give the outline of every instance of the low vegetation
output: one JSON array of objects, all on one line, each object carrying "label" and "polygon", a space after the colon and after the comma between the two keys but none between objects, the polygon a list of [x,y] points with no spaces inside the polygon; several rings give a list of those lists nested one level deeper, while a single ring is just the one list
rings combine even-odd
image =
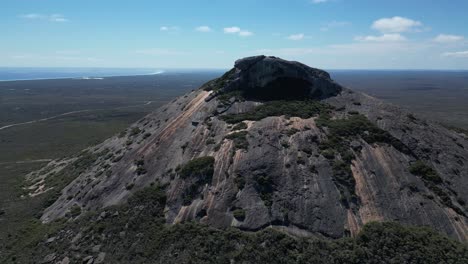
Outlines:
[{"label": "low vegetation", "polygon": [[232,130],[234,131],[246,129],[248,128],[247,124],[245,122],[241,122],[233,126]]},{"label": "low vegetation", "polygon": [[205,91],[214,91],[216,92],[223,88],[227,84],[228,80],[232,77],[236,70],[234,67],[233,69],[232,69],[224,74],[220,77],[213,80],[203,85]]},{"label": "low vegetation", "polygon": [[449,193],[445,190],[447,189],[439,187],[444,183],[442,179],[434,169],[423,162],[424,161],[419,160],[412,163],[409,168],[409,171],[413,174],[422,178],[426,187],[436,194],[444,205],[452,209],[460,215],[466,216],[465,212],[453,203]]},{"label": "low vegetation", "polygon": [[241,209],[235,209],[233,212],[234,219],[235,217],[238,221],[242,221],[245,220],[246,214],[245,210]]},{"label": "low vegetation", "polygon": [[221,107],[230,105],[232,102],[237,101],[244,101],[243,92],[239,90],[235,90],[233,91],[227,92],[219,94],[217,97]]},{"label": "low vegetation", "polygon": [[409,148],[396,138],[386,131],[381,129],[371,122],[364,116],[358,113],[350,115],[346,118],[338,119],[333,119],[326,113],[321,115],[316,121],[318,127],[327,129],[327,140],[320,142],[319,148],[321,149],[321,154],[326,158],[330,160],[332,167],[335,182],[341,194],[341,200],[345,206],[349,207],[350,203],[358,205],[359,201],[355,193],[355,181],[350,167],[354,156],[351,145],[351,140],[358,140],[361,138],[370,144],[377,143],[382,143],[391,145],[401,152],[411,155]]},{"label": "low vegetation", "polygon": [[260,175],[255,178],[255,183],[254,187],[260,195],[260,197],[263,201],[266,207],[271,207],[273,203],[273,199],[274,185],[272,180],[270,176],[266,175]]},{"label": "low vegetation", "polygon": [[186,184],[184,192],[182,196],[183,202],[184,205],[188,205],[197,197],[200,192],[202,187],[206,184],[211,183],[214,171],[214,167],[215,159],[210,156],[205,156],[194,159],[190,161],[181,167],[177,168],[176,170],[179,174],[181,178],[186,179]]},{"label": "low vegetation", "polygon": [[271,116],[282,116],[293,117],[310,118],[318,115],[319,114],[328,112],[332,107],[318,101],[309,100],[301,101],[289,101],[281,100],[279,101],[268,101],[258,106],[253,110],[245,113],[235,114],[229,114],[221,116],[222,119],[228,123],[235,124],[247,120],[257,121],[265,118]]},{"label": "low vegetation", "polygon": [[204,178],[208,181],[210,181],[214,171],[214,164],[215,160],[214,157],[208,156],[196,158],[190,161],[181,167],[177,169],[180,176],[185,179],[190,178]]},{"label": "low vegetation", "polygon": [[409,171],[413,174],[421,177],[426,181],[427,181],[431,182],[435,184],[439,184],[442,183],[442,180],[436,171],[432,168],[427,165],[423,162],[419,160],[410,165]]},{"label": "low vegetation", "polygon": [[234,147],[237,149],[242,149],[247,150],[249,145],[248,141],[247,140],[247,135],[248,135],[247,131],[239,131],[241,132],[236,132],[229,134],[225,137],[226,139],[233,140],[234,144]]},{"label": "low vegetation", "polygon": [[[468,263],[468,246],[450,239],[424,227],[409,227],[394,223],[368,223],[355,238],[345,238],[333,240],[310,238],[296,238],[273,229],[267,229],[256,233],[245,232],[235,229],[219,230],[193,222],[173,225],[165,225],[164,210],[166,199],[164,189],[157,185],[137,192],[129,199],[128,204],[104,209],[98,212],[86,215],[74,222],[61,222],[45,225],[38,223],[41,231],[34,235],[28,246],[15,251],[10,249],[9,253],[0,256],[1,263],[18,263],[41,262],[52,253],[56,260],[62,260],[65,256],[69,258],[71,263],[81,263],[83,258],[88,255],[96,258],[101,252],[105,252],[105,263],[299,263],[342,263],[346,264],[361,263]],[[240,208],[232,212],[238,220],[246,216]],[[78,236],[79,233],[87,235]]]},{"label": "low vegetation", "polygon": [[385,143],[391,145],[401,152],[407,154],[411,154],[411,150],[399,140],[386,131],[381,129],[371,122],[363,115],[357,114],[359,115],[352,115],[344,119],[332,119],[327,115],[321,115],[316,124],[320,127],[327,127],[329,130],[332,137],[352,138],[358,136],[364,139],[368,144],[379,143]]},{"label": "low vegetation", "polygon": [[142,175],[147,173],[147,171],[145,167],[144,168],[145,163],[143,159],[138,159],[140,160],[135,160],[135,165],[137,166],[136,171],[135,171],[137,175]]}]

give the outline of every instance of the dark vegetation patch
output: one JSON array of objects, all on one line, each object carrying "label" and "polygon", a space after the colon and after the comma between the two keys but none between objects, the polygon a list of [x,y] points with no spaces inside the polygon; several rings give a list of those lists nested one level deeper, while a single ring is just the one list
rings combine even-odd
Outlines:
[{"label": "dark vegetation patch", "polygon": [[215,161],[214,157],[208,156],[193,159],[181,167],[176,169],[182,179],[186,179],[187,186],[182,196],[183,202],[184,205],[188,205],[194,200],[201,190],[200,189],[206,184],[211,183],[214,171],[214,165]]},{"label": "dark vegetation patch", "polygon": [[233,126],[232,130],[234,131],[246,129],[248,128],[247,124],[245,122],[241,122]]},{"label": "dark vegetation patch", "polygon": [[263,104],[258,106],[253,110],[245,113],[235,114],[227,114],[220,117],[220,118],[228,123],[235,124],[242,121],[248,120],[257,121],[265,118],[271,116],[280,116],[284,115],[288,117],[299,117],[304,119],[313,117],[331,110],[331,106],[325,104],[318,101],[309,100],[301,101],[288,101],[283,100],[279,101],[268,101]]},{"label": "dark vegetation patch", "polygon": [[289,137],[293,136],[294,135],[300,131],[301,130],[299,130],[295,128],[290,128],[292,129],[289,129],[285,131],[284,130],[284,134],[288,136]]},{"label": "dark vegetation patch", "polygon": [[178,172],[182,179],[193,178],[202,178],[207,180],[205,181],[210,181],[214,171],[214,164],[215,160],[214,157],[208,156],[203,157],[195,158],[179,168],[178,167]]},{"label": "dark vegetation patch", "polygon": [[147,173],[147,171],[144,166],[145,164],[144,159],[138,159],[140,160],[135,160],[134,164],[137,166],[137,167],[136,171],[135,171],[137,175],[142,175]]},{"label": "dark vegetation patch", "polygon": [[233,211],[233,215],[235,219],[236,218],[239,221],[241,221],[245,220],[246,214],[245,210],[243,209],[236,209]]},{"label": "dark vegetation patch", "polygon": [[273,199],[274,185],[271,177],[267,175],[259,175],[254,179],[255,183],[254,187],[259,194],[264,203],[266,207],[271,207],[273,203]]},{"label": "dark vegetation patch", "polygon": [[71,217],[75,217],[81,214],[81,210],[82,211],[80,206],[76,205],[75,205],[71,207],[69,213]]},{"label": "dark vegetation patch", "polygon": [[431,182],[435,184],[439,184],[442,183],[442,180],[436,171],[432,168],[427,165],[423,162],[419,160],[410,165],[409,171],[413,174],[421,177],[426,181],[427,181]]},{"label": "dark vegetation patch", "polygon": [[232,77],[237,69],[234,68],[229,71],[225,73],[220,77],[213,80],[203,85],[205,91],[213,91],[217,92],[221,89],[225,87],[228,82]]},{"label": "dark vegetation patch", "polygon": [[[166,199],[164,191],[160,186],[146,188],[137,192],[130,198],[128,204],[104,209],[95,213],[90,213],[73,222],[57,222],[50,224],[31,223],[34,233],[26,247],[18,248],[11,248],[8,253],[0,256],[2,263],[39,263],[48,255],[53,253],[59,261],[67,255],[72,263],[81,263],[84,256],[90,255],[95,258],[99,254],[91,249],[97,244],[101,245],[99,251],[106,252],[105,263],[283,263],[335,263],[352,264],[357,263],[425,263],[429,264],[442,263],[468,263],[468,246],[439,234],[425,227],[409,227],[394,223],[368,223],[355,238],[346,238],[331,240],[312,238],[296,238],[272,229],[266,229],[255,233],[245,232],[232,228],[225,230],[220,230],[191,222],[173,225],[165,225],[164,210]],[[246,213],[237,208],[234,212],[236,218],[244,218]],[[79,233],[84,234],[73,243],[75,250],[71,255],[72,239]],[[46,239],[54,237],[53,242],[45,243]]]},{"label": "dark vegetation patch", "polygon": [[399,140],[391,135],[390,133],[380,128],[371,122],[363,115],[352,115],[345,119],[338,119],[332,120],[326,115],[322,115],[317,121],[317,125],[320,127],[327,127],[330,131],[330,135],[338,137],[349,138],[358,136],[364,139],[368,144],[379,143],[385,143],[391,145],[401,152],[407,154],[412,154],[411,150]]},{"label": "dark vegetation patch", "polygon": [[466,216],[465,212],[453,203],[449,193],[446,190],[446,188],[443,188],[443,180],[434,169],[423,162],[424,161],[419,160],[412,163],[409,168],[409,171],[413,174],[422,178],[424,183],[426,187],[432,191],[439,197],[441,202],[446,206],[453,209],[456,212],[461,215]]},{"label": "dark vegetation patch", "polygon": [[143,131],[138,127],[134,127],[130,130],[129,137],[135,136],[141,133]]},{"label": "dark vegetation patch", "polygon": [[226,139],[233,140],[234,144],[234,147],[237,149],[242,149],[247,150],[249,146],[247,139],[248,132],[246,131],[239,131],[241,132],[236,132],[229,134],[226,136],[225,137]]},{"label": "dark vegetation patch", "polygon": [[243,92],[239,90],[235,90],[233,91],[222,93],[221,94],[217,96],[217,98],[220,104],[219,106],[222,107],[230,105],[232,102],[239,101],[244,101]]},{"label": "dark vegetation patch", "polygon": [[234,181],[236,184],[239,190],[242,190],[245,186],[245,182],[246,184],[244,177],[237,175],[234,179]]}]

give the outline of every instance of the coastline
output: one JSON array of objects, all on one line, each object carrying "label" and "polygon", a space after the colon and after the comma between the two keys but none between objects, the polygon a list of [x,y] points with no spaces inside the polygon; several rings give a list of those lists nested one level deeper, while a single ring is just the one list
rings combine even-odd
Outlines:
[{"label": "coastline", "polygon": [[9,82],[24,81],[28,81],[49,80],[65,80],[69,79],[74,80],[101,80],[105,78],[119,77],[144,76],[157,75],[166,73],[167,72],[163,70],[159,70],[152,73],[142,74],[114,75],[110,75],[88,76],[75,76],[53,77],[36,78],[14,79],[0,79],[0,82]]}]

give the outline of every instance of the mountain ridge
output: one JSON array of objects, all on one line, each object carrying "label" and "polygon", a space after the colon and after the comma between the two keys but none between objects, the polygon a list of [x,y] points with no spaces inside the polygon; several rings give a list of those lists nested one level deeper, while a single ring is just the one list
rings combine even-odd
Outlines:
[{"label": "mountain ridge", "polygon": [[[219,228],[236,227],[242,230],[259,230],[272,226],[298,236],[316,235],[335,238],[357,234],[364,224],[375,221],[394,221],[414,225],[427,225],[459,240],[468,240],[467,208],[468,144],[466,138],[429,121],[422,120],[408,112],[364,94],[354,92],[333,82],[328,73],[294,62],[289,62],[273,57],[258,56],[237,61],[234,68],[223,76],[184,96],[178,98],[165,107],[143,118],[120,135],[114,137],[68,161],[55,161],[41,171],[29,175],[31,183],[30,195],[39,195],[45,191],[57,191],[57,196],[41,217],[42,221],[47,222],[63,217],[70,217],[70,212],[83,212],[123,203],[136,191],[152,184],[164,186],[167,198],[164,214],[167,223],[178,223],[193,220]],[[201,169],[196,173],[182,173],[188,167]],[[69,182],[56,180],[65,174],[69,175]]]}]

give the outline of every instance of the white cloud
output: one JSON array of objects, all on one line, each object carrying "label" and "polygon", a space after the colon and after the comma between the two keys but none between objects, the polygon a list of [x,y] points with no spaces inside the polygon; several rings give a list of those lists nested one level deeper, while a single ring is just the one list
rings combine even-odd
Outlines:
[{"label": "white cloud", "polygon": [[69,21],[64,15],[60,14],[49,14],[51,15],[43,14],[32,13],[28,14],[24,14],[19,16],[21,18],[31,20],[43,20],[53,22],[67,22]]},{"label": "white cloud", "polygon": [[305,35],[302,33],[298,33],[300,34],[294,34],[287,37],[289,40],[293,40],[296,41],[304,39]]},{"label": "white cloud", "polygon": [[417,21],[407,18],[396,16],[395,17],[389,18],[382,18],[373,22],[372,27],[374,29],[384,33],[400,33],[405,32],[416,31],[420,30],[419,28],[423,25],[421,22]]},{"label": "white cloud", "polygon": [[242,29],[236,26],[232,26],[234,27],[228,27],[223,29],[224,33],[227,34],[236,34],[242,37],[248,37],[254,35],[254,33],[250,31],[246,30],[242,30]]},{"label": "white cloud", "polygon": [[315,4],[319,4],[328,2],[331,0],[312,0],[312,3]]},{"label": "white cloud", "polygon": [[334,28],[342,27],[346,26],[351,25],[351,23],[346,21],[332,21],[328,23],[320,28],[321,31],[327,31]]},{"label": "white cloud", "polygon": [[205,32],[210,32],[213,30],[208,26],[200,26],[194,29],[199,32],[202,32],[207,33]]},{"label": "white cloud", "polygon": [[407,39],[405,37],[400,34],[396,33],[392,34],[384,34],[380,36],[359,36],[354,39],[358,41],[373,42],[399,42],[404,41]]},{"label": "white cloud", "polygon": [[435,42],[442,43],[450,43],[457,42],[465,39],[464,38],[463,36],[454,35],[440,34],[432,40]]},{"label": "white cloud", "polygon": [[446,57],[461,58],[468,58],[468,51],[461,51],[457,52],[447,52],[442,54],[442,56]]},{"label": "white cloud", "polygon": [[229,34],[239,33],[242,30],[238,27],[233,26],[235,27],[230,27],[224,28],[224,33]]}]

